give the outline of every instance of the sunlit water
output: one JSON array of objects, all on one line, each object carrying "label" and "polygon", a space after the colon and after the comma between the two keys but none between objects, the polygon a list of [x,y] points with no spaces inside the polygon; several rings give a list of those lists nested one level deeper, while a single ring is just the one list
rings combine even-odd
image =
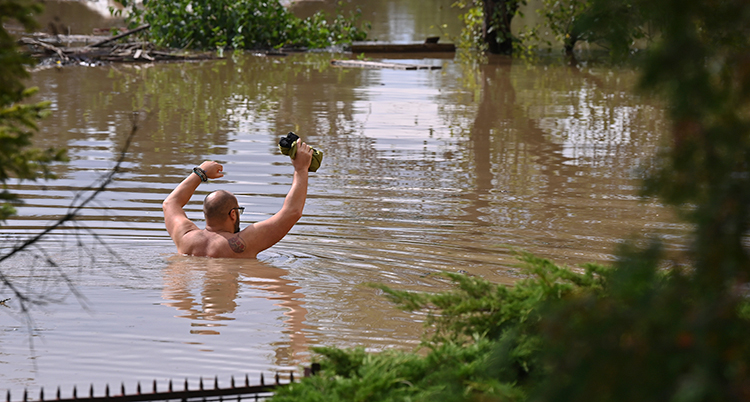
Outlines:
[{"label": "sunlit water", "polygon": [[[658,150],[666,122],[659,105],[631,94],[637,75],[629,70],[525,64],[498,57],[479,69],[466,68],[450,57],[398,59],[385,57],[386,61],[438,65],[443,69],[414,71],[347,69],[329,66],[331,58],[351,57],[339,54],[300,54],[275,59],[246,54],[200,63],[74,67],[36,72],[31,83],[40,87],[39,99],[50,100],[52,113],[36,137],[41,146],[67,147],[71,163],[55,166],[58,180],[11,185],[26,203],[2,228],[3,253],[61,217],[91,193],[89,187],[114,166],[135,121],[139,124],[120,171],[106,189],[80,211],[78,219],[51,233],[37,246],[2,263],[2,271],[33,296],[46,298],[51,303],[31,310],[30,323],[18,311],[18,300],[11,299],[0,317],[0,389],[30,389],[33,397],[40,386],[102,390],[106,384],[134,389],[137,382],[214,378],[225,384],[234,376],[296,368],[309,361],[311,345],[364,346],[371,350],[416,348],[422,333],[422,315],[398,311],[367,283],[382,283],[401,289],[439,291],[450,286],[434,274],[449,270],[509,284],[521,276],[511,249],[523,249],[571,266],[587,262],[611,263],[617,242],[633,234],[661,234],[671,249],[681,249],[686,231],[655,201],[639,201],[637,168]],[[305,215],[286,238],[253,261],[216,260],[178,256],[162,222],[161,201],[202,160],[223,162],[227,176],[201,185],[185,210],[202,227],[201,199],[211,191],[224,188],[238,195],[245,223],[265,219],[279,210],[291,183],[292,167],[275,145],[290,130],[325,152],[322,168],[311,176]],[[74,286],[77,298],[59,275],[62,271]]]}]

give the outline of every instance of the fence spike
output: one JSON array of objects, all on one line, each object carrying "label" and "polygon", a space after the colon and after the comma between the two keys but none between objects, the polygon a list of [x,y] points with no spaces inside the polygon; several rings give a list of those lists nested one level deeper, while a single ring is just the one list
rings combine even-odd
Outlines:
[{"label": "fence spike", "polygon": [[214,387],[214,389],[218,389],[219,388],[218,381],[218,376],[215,376]]},{"label": "fence spike", "polygon": [[78,387],[74,386],[73,391],[73,399],[77,399],[77,388]]},{"label": "fence spike", "polygon": [[235,380],[233,374],[231,377],[231,388],[234,389],[235,387]]},{"label": "fence spike", "polygon": [[294,370],[290,371],[290,383],[293,383],[294,381],[294,371],[292,371]]},{"label": "fence spike", "polygon": [[278,385],[280,384],[279,378],[279,374],[280,373],[276,372],[275,377],[275,384]]},{"label": "fence spike", "polygon": [[93,383],[92,383],[89,390],[89,398],[93,398],[94,396],[94,390]]},{"label": "fence spike", "polygon": [[123,395],[123,397],[126,393],[124,383],[125,382],[121,383],[121,395]]},{"label": "fence spike", "polygon": [[184,390],[187,391],[188,391],[188,381],[186,377],[184,385]]},{"label": "fence spike", "polygon": [[39,396],[40,401],[44,401],[44,391],[43,386],[40,390],[40,398]]},{"label": "fence spike", "polygon": [[204,390],[203,382],[202,377],[202,375],[199,379],[199,388],[201,391]]},{"label": "fence spike", "polygon": [[170,393],[173,392],[173,383],[171,379],[170,378],[168,385],[168,390]]},{"label": "fence spike", "polygon": [[11,399],[10,390],[8,390],[6,396],[7,394],[6,398],[6,402],[10,402]]},{"label": "fence spike", "polygon": [[59,400],[61,399],[61,391],[59,385],[56,392],[56,399]]},{"label": "fence spike", "polygon": [[106,384],[105,389],[105,397],[108,398],[110,397],[110,393],[109,386],[110,385]]},{"label": "fence spike", "polygon": [[28,398],[28,395],[26,387],[24,390],[23,399],[24,402],[27,402]]},{"label": "fence spike", "polygon": [[[264,376],[262,372],[260,375],[260,380],[261,386],[263,386],[265,385],[264,380]],[[246,386],[248,385],[248,379],[247,374],[245,378]]]},{"label": "fence spike", "polygon": [[153,393],[157,393],[157,382],[155,378],[153,381]]}]

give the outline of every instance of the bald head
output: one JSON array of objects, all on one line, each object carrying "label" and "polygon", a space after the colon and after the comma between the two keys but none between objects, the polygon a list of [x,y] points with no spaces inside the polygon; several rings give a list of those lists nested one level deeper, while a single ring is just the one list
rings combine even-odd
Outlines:
[{"label": "bald head", "polygon": [[204,201],[203,208],[204,213],[207,223],[219,223],[229,218],[229,213],[231,209],[237,207],[238,203],[236,197],[230,192],[223,190],[218,190],[207,195]]}]

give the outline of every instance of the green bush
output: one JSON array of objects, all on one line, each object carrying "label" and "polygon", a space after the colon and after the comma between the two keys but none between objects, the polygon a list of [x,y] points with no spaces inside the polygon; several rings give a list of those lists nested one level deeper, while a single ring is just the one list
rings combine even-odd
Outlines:
[{"label": "green bush", "polygon": [[375,285],[402,309],[410,311],[427,311],[428,315],[425,325],[433,331],[426,333],[422,345],[429,351],[423,356],[418,353],[388,352],[370,355],[361,349],[345,350],[330,347],[312,349],[322,357],[322,373],[279,391],[273,401],[313,401],[334,400],[373,401],[408,400],[526,400],[528,392],[534,389],[531,385],[546,372],[541,359],[544,348],[540,324],[547,304],[581,294],[601,295],[607,287],[605,277],[609,270],[597,265],[588,265],[578,272],[554,264],[547,260],[525,253],[518,256],[528,277],[519,281],[512,287],[491,283],[481,278],[449,273],[443,274],[456,284],[455,290],[439,293],[417,293],[397,291],[381,285]]},{"label": "green bush", "polygon": [[366,39],[367,23],[356,25],[362,14],[353,12],[347,17],[339,14],[331,19],[320,12],[306,19],[300,19],[283,7],[278,0],[145,0],[142,7],[136,7],[132,0],[117,0],[125,7],[126,19],[131,27],[146,23],[152,26],[145,35],[158,46],[172,48],[217,49],[231,48],[236,49],[267,49],[283,47],[322,48]]},{"label": "green bush", "polygon": [[458,274],[445,274],[457,286],[451,291],[433,294],[397,291],[377,284],[401,309],[428,312],[427,331],[423,344],[428,353],[382,352],[375,355],[361,349],[313,348],[321,360],[322,373],[280,390],[273,401],[393,401],[397,400],[428,401],[582,401],[743,401],[750,395],[750,319],[750,302],[740,294],[704,294],[693,272],[675,268],[666,271],[659,266],[663,258],[660,244],[653,242],[643,249],[626,244],[619,253],[621,259],[610,268],[593,265],[575,271],[527,254],[521,255],[528,277],[510,287]]}]

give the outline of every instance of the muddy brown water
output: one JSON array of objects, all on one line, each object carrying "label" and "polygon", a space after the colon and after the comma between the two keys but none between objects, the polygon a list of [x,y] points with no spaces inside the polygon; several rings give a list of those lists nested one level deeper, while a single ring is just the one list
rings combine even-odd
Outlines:
[{"label": "muddy brown water", "polygon": [[[14,299],[0,316],[0,389],[14,390],[62,387],[64,395],[74,386],[103,392],[105,384],[135,389],[137,382],[214,378],[227,385],[232,376],[295,368],[310,361],[309,347],[318,345],[363,346],[372,351],[416,348],[422,333],[423,314],[398,311],[367,283],[382,283],[401,289],[436,291],[450,287],[436,272],[462,272],[509,284],[521,277],[511,250],[522,249],[570,266],[588,262],[611,263],[616,245],[631,234],[661,234],[671,249],[682,249],[686,230],[655,200],[639,200],[637,168],[659,149],[667,122],[657,103],[632,94],[637,75],[633,71],[594,67],[571,68],[559,62],[530,64],[499,57],[478,68],[468,67],[449,55],[379,56],[373,60],[441,66],[439,70],[402,71],[332,67],[329,60],[350,55],[313,53],[274,58],[240,53],[223,60],[180,64],[77,66],[36,72],[30,84],[40,87],[39,99],[51,101],[51,116],[40,125],[38,144],[68,148],[71,162],[54,168],[60,178],[47,182],[10,184],[26,203],[1,229],[4,251],[66,213],[77,196],[113,166],[132,126],[134,111],[143,117],[120,172],[104,192],[82,210],[78,221],[48,235],[39,247],[3,263],[2,270],[29,292],[49,298],[50,304],[33,310],[30,324],[17,314]],[[178,256],[163,224],[160,202],[201,160],[217,160],[225,165],[226,178],[202,184],[186,208],[188,216],[202,226],[201,199],[216,188],[234,192],[245,209],[244,223],[266,219],[279,209],[291,183],[292,167],[276,146],[279,137],[292,130],[325,153],[322,168],[311,176],[306,214],[286,238],[253,261],[216,260]],[[59,278],[59,270],[69,276],[80,296],[76,298]],[[60,268],[48,268],[47,259]]]}]

